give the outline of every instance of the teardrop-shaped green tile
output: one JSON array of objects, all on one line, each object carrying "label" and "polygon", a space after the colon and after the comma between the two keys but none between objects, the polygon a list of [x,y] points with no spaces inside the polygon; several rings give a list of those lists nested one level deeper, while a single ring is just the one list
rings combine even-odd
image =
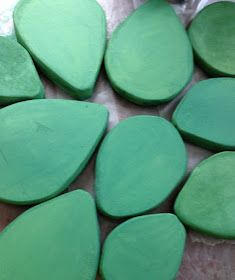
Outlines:
[{"label": "teardrop-shaped green tile", "polygon": [[107,280],[141,280],[145,279],[152,280],[170,280],[175,279],[178,270],[182,259],[184,249],[185,237],[185,232],[184,228],[175,215],[169,214],[157,214],[153,215],[147,215],[131,219],[114,229],[105,241],[101,261],[101,269],[102,279]]},{"label": "teardrop-shaped green tile", "polygon": [[127,119],[118,124],[105,138],[99,151],[96,164],[96,178],[95,187],[97,202],[99,207],[104,213],[113,217],[120,217],[137,215],[153,208],[162,203],[169,195],[181,180],[186,171],[187,157],[184,144],[176,129],[166,120],[162,118],[153,116],[135,116]]},{"label": "teardrop-shaped green tile", "polygon": [[218,3],[214,3],[204,8],[193,20],[189,29],[189,36],[197,58],[203,69],[207,71],[209,74],[217,76],[231,76],[235,77],[235,54],[234,50],[235,40],[235,3],[228,1],[219,1]]},{"label": "teardrop-shaped green tile", "polygon": [[20,0],[14,12],[14,19],[17,38],[20,43],[29,51],[33,58],[47,76],[70,94],[79,99],[85,99],[91,96],[101,64],[105,47],[106,35],[106,22],[104,12],[95,0],[49,0],[45,1],[37,0],[30,1],[26,0]]},{"label": "teardrop-shaped green tile", "polygon": [[191,46],[186,33],[182,24],[172,8],[165,0],[150,0],[141,6],[122,23],[114,32],[108,45],[105,60],[105,64],[108,76],[115,90],[124,97],[135,103],[149,105],[168,101],[178,94],[188,82],[191,77],[193,69],[193,62]]},{"label": "teardrop-shaped green tile", "polygon": [[19,44],[15,40],[0,36],[0,105],[7,105],[16,102],[29,99],[44,98],[44,91],[43,87],[36,70],[34,66],[31,58],[26,50]]},{"label": "teardrop-shaped green tile", "polygon": [[48,100],[41,100],[25,101],[6,107],[0,111],[0,129],[1,133],[0,142],[0,200],[17,204],[26,204],[40,202],[56,195],[66,189],[70,184],[82,170],[88,161],[104,132],[107,122],[107,110],[102,106],[97,104],[75,101],[46,99]]},{"label": "teardrop-shaped green tile", "polygon": [[6,228],[0,235],[0,274],[2,280],[11,280],[15,279],[24,280],[63,280],[67,279],[72,280],[95,280],[96,272],[99,259],[99,232],[95,206],[93,199],[87,192],[79,190],[61,196],[32,208],[21,215]]},{"label": "teardrop-shaped green tile", "polygon": [[177,128],[186,139],[198,145],[209,149],[218,150],[235,150],[235,131],[234,127],[235,121],[235,79],[231,78],[218,78],[216,79],[211,79],[200,82],[193,86],[185,96],[177,108],[173,115],[173,121]]},{"label": "teardrop-shaped green tile", "polygon": [[176,200],[175,207],[175,211],[177,215],[185,224],[194,229],[213,236],[231,239],[235,239],[235,178],[234,174],[235,166],[235,152],[222,152],[208,158],[198,165],[192,173]]}]

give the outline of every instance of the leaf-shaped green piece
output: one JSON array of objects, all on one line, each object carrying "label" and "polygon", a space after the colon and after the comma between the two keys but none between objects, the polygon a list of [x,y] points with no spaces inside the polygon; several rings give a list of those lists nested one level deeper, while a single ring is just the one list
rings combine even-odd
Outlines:
[{"label": "leaf-shaped green piece", "polygon": [[218,78],[216,79],[209,79],[198,83],[190,89],[176,109],[173,116],[173,121],[178,129],[186,139],[196,144],[209,149],[216,150],[235,150],[235,132],[234,128],[235,120],[235,79],[231,78]]},{"label": "leaf-shaped green piece", "polygon": [[101,269],[102,279],[107,280],[132,280],[130,279],[141,280],[145,279],[152,280],[170,280],[175,279],[178,270],[182,259],[186,234],[184,228],[175,215],[169,214],[157,214],[153,215],[147,215],[131,219],[114,229],[105,241],[101,262]]},{"label": "leaf-shaped green piece", "polygon": [[0,142],[0,200],[18,204],[26,204],[40,202],[56,195],[68,187],[85,166],[103,134],[107,123],[107,110],[102,106],[97,104],[75,101],[46,99],[48,100],[35,100],[22,102],[6,107],[0,111],[0,129],[1,133]]},{"label": "leaf-shaped green piece", "polygon": [[205,71],[214,76],[231,76],[235,77],[235,54],[234,50],[235,40],[235,22],[234,18],[235,12],[235,4],[231,1],[218,1],[217,3],[213,3],[207,6],[199,12],[192,22],[189,29],[189,36],[198,61]]},{"label": "leaf-shaped green piece", "polygon": [[113,217],[118,217],[131,216],[142,213],[156,207],[164,201],[181,180],[186,171],[187,157],[184,144],[177,130],[166,120],[162,118],[153,116],[135,116],[127,119],[118,124],[105,138],[99,151],[96,164],[96,177],[95,188],[98,206],[104,213]]},{"label": "leaf-shaped green piece", "polygon": [[193,59],[191,46],[189,40],[182,24],[172,8],[165,0],[150,0],[141,6],[128,17],[114,32],[109,43],[105,57],[105,65],[108,76],[115,90],[124,97],[135,103],[142,104],[155,104],[168,101],[177,95],[184,87],[188,82],[191,77],[193,69]]},{"label": "leaf-shaped green piece", "polygon": [[103,57],[106,38],[106,25],[104,12],[95,0],[48,0],[44,1],[40,0],[20,0],[14,12],[14,20],[17,38],[22,45],[29,51],[33,58],[43,71],[50,79],[63,88],[70,94],[79,99],[85,99],[91,96],[93,90]]},{"label": "leaf-shaped green piece", "polygon": [[95,206],[94,202],[90,195],[84,191],[79,190],[61,196],[32,208],[21,215],[6,228],[0,235],[0,274],[2,280],[11,280],[15,279],[28,280],[63,280],[67,279],[72,280],[95,280],[96,272],[99,259],[99,232]]},{"label": "leaf-shaped green piece", "polygon": [[0,36],[0,105],[7,105],[16,102],[29,99],[35,99],[44,97],[44,91],[43,87],[33,63],[31,58],[26,50],[19,44],[15,40]]},{"label": "leaf-shaped green piece", "polygon": [[194,229],[210,235],[222,238],[235,239],[235,179],[234,175],[235,165],[235,152],[222,152],[208,158],[198,165],[194,170],[178,196],[175,205],[175,212],[182,222]]}]

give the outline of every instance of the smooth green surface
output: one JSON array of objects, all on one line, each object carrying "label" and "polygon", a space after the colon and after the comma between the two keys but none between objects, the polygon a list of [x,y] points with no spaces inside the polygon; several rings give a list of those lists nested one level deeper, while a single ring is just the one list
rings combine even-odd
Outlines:
[{"label": "smooth green surface", "polygon": [[14,19],[17,38],[21,44],[23,44],[43,71],[50,79],[63,88],[70,94],[79,99],[85,99],[91,96],[93,90],[103,57],[106,38],[106,25],[104,12],[95,0],[20,0],[14,12]]},{"label": "smooth green surface", "polygon": [[7,227],[0,235],[0,270],[1,280],[63,280],[67,279],[72,280],[95,280],[96,273],[99,257],[99,232],[94,201],[89,194],[84,191],[79,190],[66,194],[30,209],[20,216]]},{"label": "smooth green surface", "polygon": [[194,19],[189,29],[189,36],[194,50],[200,64],[209,74],[217,76],[235,76],[235,54],[234,50],[235,42],[235,3],[224,1],[220,1],[220,2],[212,4],[204,8]]},{"label": "smooth green surface", "polygon": [[163,202],[182,179],[186,171],[187,157],[184,144],[176,129],[169,122],[162,118],[153,116],[135,116],[127,119],[121,122],[107,134],[101,146],[98,155],[96,165],[96,177],[95,188],[98,207],[106,214],[115,217],[133,216],[139,214],[156,207]]},{"label": "smooth green surface", "polygon": [[80,173],[88,161],[104,132],[107,122],[107,110],[102,106],[97,104],[75,101],[46,99],[42,100],[25,101],[12,105],[0,110],[0,129],[1,133],[0,142],[0,200],[12,203],[21,204],[25,204],[34,203],[48,199],[56,195],[66,189],[69,185]]},{"label": "smooth green surface", "polygon": [[235,150],[235,78],[216,78],[202,81],[193,86],[185,96],[177,108],[173,115],[173,121],[177,128],[186,139],[200,146],[214,150]]},{"label": "smooth green surface", "polygon": [[19,44],[15,40],[0,36],[0,105],[7,105],[16,102],[29,99],[44,98],[44,90],[41,82],[34,66],[32,60],[26,50]]},{"label": "smooth green surface", "polygon": [[103,280],[141,280],[145,279],[152,280],[174,280],[179,268],[183,254],[185,239],[185,232],[184,228],[177,218],[177,217],[171,214],[157,214],[153,215],[148,215],[131,219],[114,229],[105,241],[100,267]]},{"label": "smooth green surface", "polygon": [[235,178],[234,174],[235,166],[235,152],[222,152],[224,153],[219,153],[205,160],[197,166],[194,170],[177,198],[175,205],[175,211],[177,215],[185,224],[194,229],[207,234],[222,238],[235,239]]},{"label": "smooth green surface", "polygon": [[193,69],[193,62],[191,46],[186,33],[182,24],[169,4],[163,0],[151,0],[141,6],[124,21],[114,32],[108,45],[105,60],[106,71],[114,89],[124,97],[135,103],[149,105],[168,101],[178,94],[188,82],[191,77]]}]

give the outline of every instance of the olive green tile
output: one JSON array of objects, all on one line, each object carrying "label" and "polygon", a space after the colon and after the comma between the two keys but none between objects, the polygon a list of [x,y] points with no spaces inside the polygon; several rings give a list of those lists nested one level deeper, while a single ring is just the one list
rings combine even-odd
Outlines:
[{"label": "olive green tile", "polygon": [[99,259],[99,231],[94,201],[89,194],[80,190],[72,192],[66,194],[32,208],[21,215],[6,228],[0,235],[0,244],[1,248],[0,255],[0,274],[2,280],[11,280],[15,279],[30,280],[63,280],[67,279],[72,280],[95,280],[96,272]]},{"label": "olive green tile", "polygon": [[121,122],[107,134],[103,142],[98,153],[96,164],[96,171],[95,190],[98,207],[106,214],[115,218],[136,215],[142,213],[160,205],[170,194],[182,179],[186,170],[187,160],[187,156],[184,144],[179,134],[172,124],[166,120],[162,118],[154,116],[135,116],[127,119]]},{"label": "olive green tile", "polygon": [[235,150],[235,132],[234,128],[235,120],[235,78],[215,78],[202,81],[193,86],[187,93],[176,109],[173,115],[173,121],[177,128],[185,139],[197,145],[214,150]]},{"label": "olive green tile", "polygon": [[222,152],[210,157],[202,162],[195,168],[182,190],[179,194],[175,203],[175,212],[182,222],[193,229],[212,236],[229,239],[235,239],[235,218],[234,214],[235,210],[235,179],[234,175],[235,165],[235,152]]},{"label": "olive green tile", "polygon": [[14,20],[17,38],[20,43],[29,51],[35,61],[46,75],[54,82],[65,90],[74,97],[80,99],[85,99],[91,96],[98,75],[104,52],[106,39],[106,22],[104,12],[95,0],[56,0],[58,1],[50,0],[45,1],[37,0],[30,1],[28,0],[20,0],[14,12]]},{"label": "olive green tile", "polygon": [[60,193],[67,188],[74,179],[78,176],[85,166],[100,140],[105,130],[107,122],[107,110],[101,105],[90,103],[65,100],[45,99],[43,100],[24,101],[4,108],[0,110],[0,129],[1,133],[0,142],[0,201],[4,201],[17,204],[27,204],[39,202],[50,198]]},{"label": "olive green tile", "polygon": [[234,18],[235,10],[235,3],[227,1],[220,1],[220,2],[209,5],[202,10],[193,20],[189,29],[189,36],[198,61],[201,64],[202,68],[210,74],[216,76],[235,76],[235,54],[234,50],[235,40],[235,22]]},{"label": "olive green tile", "polygon": [[33,63],[31,58],[27,51],[19,44],[13,39],[5,37],[0,37],[0,105],[6,105],[20,101],[31,99],[44,98],[44,91],[43,87]]},{"label": "olive green tile", "polygon": [[175,279],[177,273],[182,259],[186,234],[184,228],[177,218],[177,217],[171,214],[156,214],[154,215],[148,215],[135,218],[129,220],[120,225],[111,232],[105,241],[102,255],[100,268],[102,277],[105,280],[132,280],[130,279],[141,280],[145,279],[152,280],[170,280]]},{"label": "olive green tile", "polygon": [[174,97],[181,91],[191,78],[193,67],[192,49],[187,35],[181,22],[169,4],[164,0],[150,0],[141,6],[128,17],[120,25],[113,33],[109,43],[105,57],[105,65],[108,76],[115,90],[124,97],[133,102],[138,104],[147,105],[156,104],[168,101]]}]

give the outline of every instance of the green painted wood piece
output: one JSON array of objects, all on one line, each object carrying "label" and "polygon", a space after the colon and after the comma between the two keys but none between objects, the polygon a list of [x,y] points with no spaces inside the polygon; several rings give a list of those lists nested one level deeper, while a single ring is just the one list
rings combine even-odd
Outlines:
[{"label": "green painted wood piece", "polygon": [[175,211],[177,215],[182,221],[184,223],[195,230],[197,230],[206,234],[221,238],[235,239],[235,179],[234,175],[235,165],[235,152],[222,152],[208,158],[198,165],[194,170],[177,198],[175,205]]},{"label": "green painted wood piece", "polygon": [[170,280],[175,279],[177,273],[182,259],[186,234],[184,228],[175,215],[169,214],[156,214],[152,215],[148,215],[135,218],[129,220],[120,225],[111,232],[105,242],[104,245],[100,268],[102,277],[105,280],[132,280],[130,279],[141,280],[145,279],[152,280]]},{"label": "green painted wood piece", "polygon": [[209,5],[202,10],[193,20],[189,29],[189,36],[198,61],[206,72],[214,76],[235,76],[235,54],[234,50],[235,40],[235,22],[234,18],[235,12],[235,3],[227,1],[220,1],[220,2]]},{"label": "green painted wood piece", "polygon": [[235,120],[235,78],[216,78],[214,79],[205,80],[198,83],[190,89],[176,109],[173,115],[173,121],[177,128],[186,140],[203,147],[214,150],[235,150],[235,132],[234,128]]},{"label": "green painted wood piece", "polygon": [[21,215],[6,228],[0,235],[0,244],[1,248],[0,255],[0,274],[2,280],[11,280],[15,279],[30,280],[63,280],[67,279],[72,280],[95,280],[99,257],[100,244],[99,239],[99,232],[95,206],[93,199],[87,192],[79,190],[61,196],[32,208]]},{"label": "green painted wood piece", "polygon": [[101,146],[97,157],[96,168],[96,175],[95,188],[98,207],[105,214],[116,218],[136,215],[147,211],[158,206],[163,202],[182,179],[186,171],[187,157],[184,144],[176,129],[166,120],[162,118],[154,116],[135,116],[127,119],[118,124],[115,128],[111,130],[105,138]]},{"label": "green painted wood piece", "polygon": [[169,4],[163,0],[150,0],[141,6],[122,23],[114,32],[109,43],[105,57],[105,65],[108,76],[115,90],[124,97],[133,102],[138,104],[147,105],[156,104],[168,101],[177,95],[184,87],[192,76],[193,66],[192,49],[189,40],[182,24]]},{"label": "green painted wood piece", "polygon": [[14,12],[14,20],[17,38],[20,43],[29,51],[35,61],[46,75],[54,82],[76,98],[81,99],[85,99],[91,96],[98,75],[104,52],[106,41],[106,22],[104,12],[95,0],[56,0],[58,1],[50,0],[45,1],[37,0],[30,1],[28,0],[20,0]]},{"label": "green painted wood piece", "polygon": [[31,58],[26,50],[19,44],[15,40],[0,36],[0,105],[7,105],[16,102],[24,100],[42,98],[44,97],[44,91],[43,87],[33,63]]},{"label": "green painted wood piece", "polygon": [[0,142],[0,201],[4,201],[17,204],[25,204],[36,203],[50,198],[60,193],[67,188],[72,181],[78,176],[88,161],[100,140],[105,130],[107,122],[107,111],[103,106],[92,103],[64,100],[43,99],[43,100],[24,101],[4,108],[0,110],[0,129],[1,133]]}]

